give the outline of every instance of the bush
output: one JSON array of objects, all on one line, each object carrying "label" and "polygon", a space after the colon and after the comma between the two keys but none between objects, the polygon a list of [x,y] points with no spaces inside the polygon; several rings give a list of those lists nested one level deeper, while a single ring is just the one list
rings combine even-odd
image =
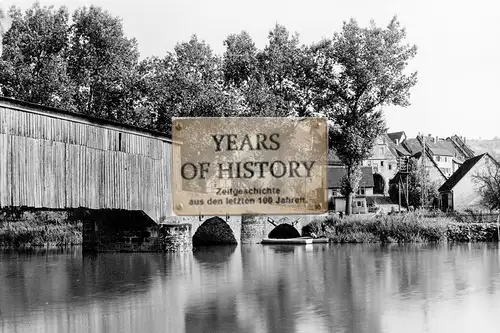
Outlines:
[{"label": "bush", "polygon": [[0,214],[0,246],[47,246],[78,245],[82,243],[82,223],[78,221],[67,221],[67,212],[61,211],[25,210],[17,209],[19,210],[3,210]]},{"label": "bush", "polygon": [[335,217],[329,217],[322,221],[314,221],[303,227],[303,235],[309,235],[313,232],[319,236],[328,237],[332,242],[347,243],[374,242],[389,243],[396,242],[400,243],[409,242],[439,242],[446,241],[447,229],[447,225],[451,220],[444,218],[427,218],[422,216],[418,213],[411,213],[404,215],[385,216],[370,220],[361,219],[355,216],[350,216],[343,219],[339,219]]}]

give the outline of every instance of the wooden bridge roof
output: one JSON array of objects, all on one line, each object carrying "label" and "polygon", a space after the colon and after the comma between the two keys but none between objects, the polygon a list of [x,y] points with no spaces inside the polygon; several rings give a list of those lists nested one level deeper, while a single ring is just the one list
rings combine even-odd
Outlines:
[{"label": "wooden bridge roof", "polygon": [[157,131],[114,121],[96,117],[80,113],[72,112],[56,108],[44,106],[39,104],[24,101],[0,96],[0,107],[4,107],[23,110],[29,112],[42,114],[57,118],[67,119],[69,120],[83,122],[93,125],[105,127],[111,127],[115,129],[124,130],[147,136],[172,143],[172,138],[164,133]]}]

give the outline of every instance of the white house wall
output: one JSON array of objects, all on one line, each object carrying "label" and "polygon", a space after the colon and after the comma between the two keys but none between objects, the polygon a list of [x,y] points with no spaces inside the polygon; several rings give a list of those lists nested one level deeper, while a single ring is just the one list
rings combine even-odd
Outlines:
[{"label": "white house wall", "polygon": [[473,180],[473,175],[479,172],[485,171],[486,165],[485,160],[489,158],[486,154],[481,160],[477,162],[475,166],[457,183],[453,189],[453,194],[454,210],[462,210],[466,208],[470,208],[479,202],[480,196],[477,190],[477,186]]}]

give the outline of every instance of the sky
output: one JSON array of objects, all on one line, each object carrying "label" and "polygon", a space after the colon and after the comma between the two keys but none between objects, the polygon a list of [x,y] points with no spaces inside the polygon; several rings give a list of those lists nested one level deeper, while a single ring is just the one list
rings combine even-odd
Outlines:
[{"label": "sky", "polygon": [[[125,34],[137,39],[142,59],[151,56],[163,56],[168,51],[172,51],[176,43],[186,41],[194,34],[208,43],[216,53],[222,54],[224,50],[223,41],[229,34],[246,30],[260,49],[266,45],[268,32],[277,23],[285,26],[290,31],[299,33],[301,43],[306,45],[332,36],[334,32],[340,31],[343,22],[353,18],[365,27],[372,18],[378,26],[386,26],[395,14],[407,31],[407,41],[418,46],[418,53],[409,65],[408,70],[418,71],[418,84],[411,90],[410,107],[388,107],[384,109],[389,131],[405,131],[409,138],[421,133],[444,137],[455,134],[472,138],[490,139],[496,136],[500,137],[500,109],[497,104],[500,87],[500,2],[493,0],[462,1],[458,0],[386,0],[352,0],[348,1],[324,0],[254,0],[250,1],[224,0],[142,0],[138,1],[118,0],[39,0],[42,5],[66,5],[71,12],[82,6],[97,5],[107,10],[113,15],[122,18]],[[14,4],[23,9],[30,7],[35,0],[0,0],[0,7],[5,9]]]}]

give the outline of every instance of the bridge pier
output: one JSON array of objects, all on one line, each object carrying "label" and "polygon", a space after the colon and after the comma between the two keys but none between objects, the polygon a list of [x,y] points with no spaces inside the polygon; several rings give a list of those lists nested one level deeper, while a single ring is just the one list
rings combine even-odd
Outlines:
[{"label": "bridge pier", "polygon": [[113,252],[117,251],[134,252],[145,252],[158,251],[159,247],[159,242],[158,225],[143,213],[138,211],[102,210],[83,210],[80,217],[83,226],[82,235],[83,236],[82,245],[84,252]]},{"label": "bridge pier", "polygon": [[161,224],[158,226],[159,232],[159,243],[160,245],[159,250],[170,252],[181,252],[193,250],[192,249],[191,224],[187,223],[177,224]]}]

